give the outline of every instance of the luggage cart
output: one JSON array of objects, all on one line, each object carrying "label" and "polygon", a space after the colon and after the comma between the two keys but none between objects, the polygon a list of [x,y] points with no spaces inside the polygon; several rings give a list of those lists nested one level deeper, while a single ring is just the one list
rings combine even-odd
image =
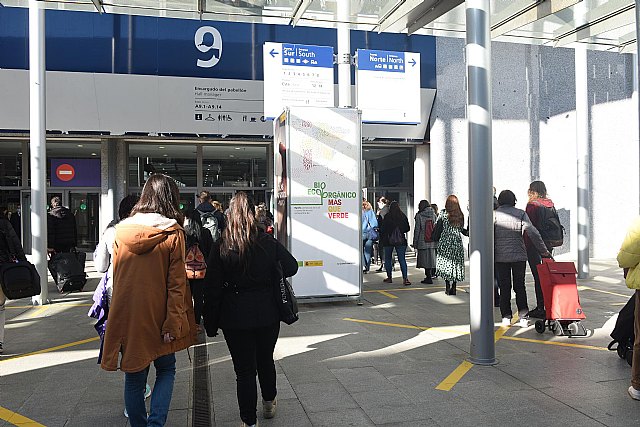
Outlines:
[{"label": "luggage cart", "polygon": [[546,319],[535,321],[535,330],[539,333],[543,333],[547,328],[557,336],[584,337],[588,336],[588,331],[581,322],[586,317],[581,307],[578,294],[576,276],[577,272],[575,266],[572,262],[557,262],[550,258],[544,258],[542,264],[537,266],[545,304]]}]

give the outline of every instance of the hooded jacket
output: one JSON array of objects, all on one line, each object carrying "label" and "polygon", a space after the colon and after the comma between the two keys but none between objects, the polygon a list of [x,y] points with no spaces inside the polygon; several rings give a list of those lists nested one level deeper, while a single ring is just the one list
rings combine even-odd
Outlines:
[{"label": "hooded jacket", "polygon": [[[113,250],[113,279],[116,284],[113,291],[103,350],[102,368],[111,371],[118,369],[131,373],[141,371],[157,358],[189,347],[197,342],[192,300],[185,273],[185,241],[183,228],[174,221],[155,213],[139,213],[122,221],[116,227],[116,234]],[[163,336],[167,332],[176,339],[169,343],[164,343]],[[122,356],[119,364],[119,352]]]},{"label": "hooded jacket", "polygon": [[52,248],[58,252],[63,251],[67,251],[77,246],[77,229],[75,216],[69,209],[63,206],[59,206],[50,210],[47,216],[47,247]]},{"label": "hooded jacket", "polygon": [[633,223],[629,229],[618,254],[617,260],[620,267],[628,270],[626,277],[626,284],[628,288],[637,290],[640,289],[640,270],[638,266],[640,263],[640,216]]},{"label": "hooded jacket", "polygon": [[427,242],[425,239],[425,233],[428,221],[431,221],[434,227],[437,221],[434,210],[430,207],[428,207],[423,210],[416,213],[415,218],[413,245],[416,250],[434,249],[437,248],[438,242],[436,241]]}]

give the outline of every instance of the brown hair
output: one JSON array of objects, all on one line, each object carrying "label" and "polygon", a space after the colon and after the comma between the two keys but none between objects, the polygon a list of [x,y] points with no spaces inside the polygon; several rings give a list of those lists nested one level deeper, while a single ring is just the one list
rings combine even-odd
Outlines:
[{"label": "brown hair", "polygon": [[184,221],[184,216],[180,210],[179,203],[180,198],[178,188],[173,178],[163,174],[152,174],[147,180],[144,186],[139,200],[132,209],[130,216],[140,213],[157,213],[167,218],[176,220],[181,226]]},{"label": "brown hair", "polygon": [[232,251],[237,251],[241,265],[246,265],[247,260],[247,256],[251,247],[257,239],[258,232],[256,223],[254,203],[245,192],[239,191],[234,195],[229,204],[229,211],[227,217],[227,224],[222,234],[222,243],[220,247],[220,252],[222,257],[228,257]]},{"label": "brown hair", "polygon": [[370,202],[366,200],[363,200],[362,204],[363,206],[363,210],[372,210],[372,206]]},{"label": "brown hair", "polygon": [[445,205],[445,209],[448,214],[448,219],[450,224],[455,227],[464,227],[464,215],[460,208],[458,198],[454,195],[449,195],[446,200]]}]

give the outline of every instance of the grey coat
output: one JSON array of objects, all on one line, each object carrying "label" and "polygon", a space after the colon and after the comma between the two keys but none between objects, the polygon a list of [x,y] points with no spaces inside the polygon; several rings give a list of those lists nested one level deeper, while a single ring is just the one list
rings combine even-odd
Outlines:
[{"label": "grey coat", "polygon": [[439,242],[426,242],[424,237],[427,221],[431,220],[435,228],[435,226],[437,219],[432,208],[428,207],[427,208],[419,212],[415,215],[415,221],[413,242],[413,246],[416,250],[431,249],[437,248]]},{"label": "grey coat", "polygon": [[501,262],[503,263],[527,261],[527,254],[524,242],[523,235],[526,232],[529,238],[541,254],[548,251],[538,231],[532,224],[526,212],[520,209],[511,206],[503,205],[497,208],[494,213],[494,250],[495,262]]}]

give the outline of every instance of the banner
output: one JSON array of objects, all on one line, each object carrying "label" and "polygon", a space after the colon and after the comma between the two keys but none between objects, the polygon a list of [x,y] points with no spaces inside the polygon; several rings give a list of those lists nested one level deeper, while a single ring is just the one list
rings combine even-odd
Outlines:
[{"label": "banner", "polygon": [[288,136],[287,157],[289,196],[288,203],[289,215],[290,249],[301,267],[292,282],[297,295],[302,297],[351,296],[360,295],[361,271],[361,246],[360,215],[361,207],[360,184],[360,112],[352,109],[292,107],[288,110]]}]

